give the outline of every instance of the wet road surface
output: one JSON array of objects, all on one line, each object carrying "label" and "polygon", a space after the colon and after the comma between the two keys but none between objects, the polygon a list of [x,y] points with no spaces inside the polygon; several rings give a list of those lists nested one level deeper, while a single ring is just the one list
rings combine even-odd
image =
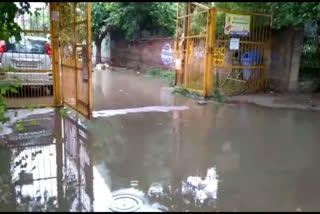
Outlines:
[{"label": "wet road surface", "polygon": [[[246,104],[220,104],[210,103],[200,106],[196,101],[180,96],[172,96],[165,87],[165,82],[131,74],[119,73],[95,72],[94,109],[98,112],[103,110],[136,109],[126,114],[107,114],[89,121],[83,121],[72,113],[62,117],[58,112],[29,116],[23,119],[26,128],[19,132],[15,128],[14,132],[5,138],[7,142],[0,150],[0,178],[0,185],[4,186],[9,193],[0,207],[4,210],[51,211],[236,211],[320,211],[320,188],[318,184],[320,177],[319,153],[320,149],[320,115],[314,112],[265,108]],[[140,110],[147,106],[186,107],[186,109],[144,112]],[[13,184],[5,186],[6,179]],[[37,124],[30,125],[32,120],[36,120]]]}]

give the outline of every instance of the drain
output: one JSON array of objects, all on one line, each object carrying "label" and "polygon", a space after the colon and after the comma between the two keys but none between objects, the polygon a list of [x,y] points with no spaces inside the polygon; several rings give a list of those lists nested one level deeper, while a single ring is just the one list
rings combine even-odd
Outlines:
[{"label": "drain", "polygon": [[143,199],[134,195],[128,194],[118,194],[113,196],[113,201],[109,209],[116,212],[133,212],[137,210],[142,207],[143,203]]}]

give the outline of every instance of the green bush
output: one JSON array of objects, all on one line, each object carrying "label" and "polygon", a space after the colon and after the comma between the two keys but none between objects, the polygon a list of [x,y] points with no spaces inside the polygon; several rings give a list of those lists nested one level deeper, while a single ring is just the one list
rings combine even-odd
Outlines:
[{"label": "green bush", "polygon": [[172,70],[164,70],[157,68],[152,67],[147,69],[143,72],[148,76],[157,77],[163,79],[165,79],[168,83],[170,87],[172,87],[174,86],[175,76],[175,72]]},{"label": "green bush", "polygon": [[[8,121],[9,121],[9,119],[6,115],[7,110],[7,106],[5,102],[5,95],[9,92],[14,93],[18,93],[17,89],[21,87],[21,85],[20,80],[16,77],[14,83],[0,82],[0,123],[3,124]],[[2,69],[0,69],[0,72],[6,72]],[[2,131],[2,126],[0,126],[0,131]],[[11,72],[11,69],[10,70]]]}]

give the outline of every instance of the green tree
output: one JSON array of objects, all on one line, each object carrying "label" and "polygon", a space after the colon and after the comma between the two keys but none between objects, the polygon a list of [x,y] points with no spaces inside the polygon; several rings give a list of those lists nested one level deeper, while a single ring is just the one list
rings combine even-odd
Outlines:
[{"label": "green tree", "polygon": [[1,16],[0,17],[0,40],[4,40],[8,41],[9,37],[15,36],[17,40],[21,39],[20,32],[21,30],[20,26],[16,23],[14,19],[17,14],[21,14],[30,13],[29,9],[31,5],[27,2],[21,2],[20,1],[19,6],[13,2],[1,2],[0,5]]},{"label": "green tree", "polygon": [[118,25],[118,21],[115,17],[113,20],[114,12],[115,14],[118,9],[118,3],[114,2],[107,3],[101,2],[94,2],[96,3],[92,3],[92,30],[93,36],[92,36],[94,43],[95,41],[96,49],[96,61],[97,63],[101,63],[101,45],[103,40],[106,36],[108,33],[113,27]]},{"label": "green tree", "polygon": [[92,7],[92,25],[93,39],[97,47],[97,51],[96,55],[97,59],[97,63],[101,63],[101,45],[102,41],[109,32],[116,29],[121,30],[125,35],[127,39],[131,39],[143,30],[147,30],[153,33],[157,32],[160,29],[164,29],[168,35],[173,36],[175,31],[176,7],[176,3],[164,2],[150,2],[146,3],[124,2],[112,2],[108,3],[100,2],[95,2]]}]

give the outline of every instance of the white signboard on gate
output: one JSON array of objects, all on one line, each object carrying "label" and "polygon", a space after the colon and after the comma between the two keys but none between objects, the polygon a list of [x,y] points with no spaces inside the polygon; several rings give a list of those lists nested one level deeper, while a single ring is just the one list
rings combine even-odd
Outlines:
[{"label": "white signboard on gate", "polygon": [[239,38],[231,38],[230,41],[230,50],[239,50],[239,41],[240,43]]}]

